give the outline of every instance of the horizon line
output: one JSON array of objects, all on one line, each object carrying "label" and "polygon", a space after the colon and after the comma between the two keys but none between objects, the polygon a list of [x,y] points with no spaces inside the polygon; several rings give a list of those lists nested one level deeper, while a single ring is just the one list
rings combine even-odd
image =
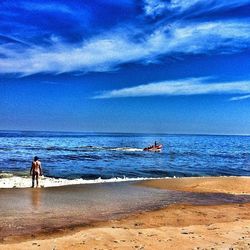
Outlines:
[{"label": "horizon line", "polygon": [[83,131],[67,131],[57,130],[59,131],[51,130],[19,130],[15,129],[11,130],[0,129],[0,133],[5,132],[13,132],[11,133],[20,132],[24,132],[29,133],[27,132],[40,133],[65,133],[80,134],[78,133],[85,134],[126,134],[151,135],[181,135],[183,136],[188,135],[207,136],[250,136],[250,134],[235,134],[211,133],[169,133],[165,132],[161,133],[153,132],[111,132],[107,132]]}]

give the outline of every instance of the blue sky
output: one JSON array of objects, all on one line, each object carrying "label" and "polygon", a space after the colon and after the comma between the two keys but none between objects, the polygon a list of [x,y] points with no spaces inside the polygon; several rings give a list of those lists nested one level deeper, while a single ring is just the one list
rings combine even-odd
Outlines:
[{"label": "blue sky", "polygon": [[108,0],[35,1],[27,0],[2,0],[0,7],[0,129],[106,132],[190,133],[237,134],[250,134],[250,0],[192,0],[143,0],[139,1],[125,0],[116,1]]}]

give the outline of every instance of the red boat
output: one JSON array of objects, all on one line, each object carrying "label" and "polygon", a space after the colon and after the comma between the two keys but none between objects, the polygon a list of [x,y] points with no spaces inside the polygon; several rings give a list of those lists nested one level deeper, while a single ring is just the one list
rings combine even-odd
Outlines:
[{"label": "red boat", "polygon": [[143,149],[144,151],[159,152],[162,150],[163,145],[161,144],[157,145],[152,145]]}]

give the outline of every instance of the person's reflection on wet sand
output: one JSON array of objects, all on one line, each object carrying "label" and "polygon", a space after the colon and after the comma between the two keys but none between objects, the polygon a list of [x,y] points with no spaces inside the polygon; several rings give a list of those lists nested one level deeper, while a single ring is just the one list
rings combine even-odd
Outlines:
[{"label": "person's reflection on wet sand", "polygon": [[38,209],[40,206],[41,199],[40,194],[41,196],[41,190],[39,189],[35,189],[31,191],[32,195],[31,193],[32,197],[30,198],[32,198],[32,202],[33,208]]}]

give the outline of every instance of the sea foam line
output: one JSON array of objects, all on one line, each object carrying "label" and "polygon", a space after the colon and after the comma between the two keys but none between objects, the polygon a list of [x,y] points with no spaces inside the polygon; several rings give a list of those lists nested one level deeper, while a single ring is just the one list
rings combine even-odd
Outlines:
[{"label": "sea foam line", "polygon": [[[144,177],[130,178],[126,177],[122,178],[117,177],[108,179],[102,179],[101,177],[97,179],[93,180],[86,180],[81,178],[77,179],[72,179],[72,180],[60,178],[54,178],[46,177],[42,176],[39,181],[41,187],[48,187],[65,186],[69,185],[86,184],[107,183],[123,182],[134,181],[150,180],[155,179],[166,179],[170,177],[156,178],[142,178]],[[0,188],[26,188],[31,187],[31,177],[30,177],[11,176],[13,177],[1,178],[0,179]]]}]

